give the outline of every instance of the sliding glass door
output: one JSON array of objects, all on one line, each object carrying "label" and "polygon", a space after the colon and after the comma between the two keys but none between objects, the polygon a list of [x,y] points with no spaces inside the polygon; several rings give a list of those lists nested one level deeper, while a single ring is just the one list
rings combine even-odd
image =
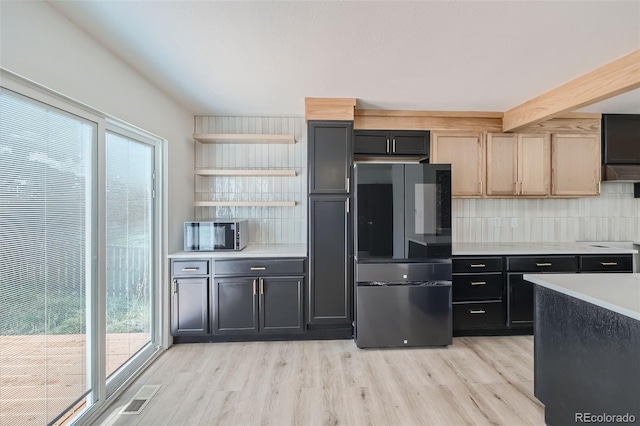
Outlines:
[{"label": "sliding glass door", "polygon": [[0,425],[61,424],[80,416],[86,419],[97,414],[122,385],[133,378],[159,350],[160,264],[161,238],[159,234],[161,214],[159,175],[162,170],[162,141],[150,134],[39,88],[4,81],[0,93]]},{"label": "sliding glass door", "polygon": [[119,134],[107,130],[106,139],[106,376],[110,377],[137,353],[152,342],[153,307],[154,257],[154,179],[155,149],[154,145]]},{"label": "sliding glass door", "polygon": [[96,168],[94,163],[97,143],[97,127],[95,123],[3,89],[0,93],[0,424],[47,424],[71,407],[91,405],[93,398],[82,398],[92,393],[94,362],[91,345],[94,323],[93,301],[95,297],[96,265],[92,255],[95,251],[96,236],[95,223],[96,203],[95,178]]}]

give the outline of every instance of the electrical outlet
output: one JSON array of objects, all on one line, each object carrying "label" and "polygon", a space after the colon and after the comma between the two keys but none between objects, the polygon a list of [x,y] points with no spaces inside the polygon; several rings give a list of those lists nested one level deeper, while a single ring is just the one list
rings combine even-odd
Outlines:
[{"label": "electrical outlet", "polygon": [[518,226],[518,219],[516,218],[511,218],[511,227],[513,228],[517,228]]},{"label": "electrical outlet", "polygon": [[495,219],[494,217],[494,227],[500,227],[501,225],[501,219],[500,217],[496,217]]}]

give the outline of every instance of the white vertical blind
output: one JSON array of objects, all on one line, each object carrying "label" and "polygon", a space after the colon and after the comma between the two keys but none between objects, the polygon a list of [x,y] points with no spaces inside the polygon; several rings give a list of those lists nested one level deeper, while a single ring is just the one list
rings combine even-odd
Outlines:
[{"label": "white vertical blind", "polygon": [[91,255],[94,230],[90,226],[95,207],[91,185],[94,169],[92,158],[97,142],[97,124],[6,90],[2,89],[0,99],[0,424],[44,424],[53,420],[89,390],[91,378],[87,376],[87,350],[88,313],[87,296],[94,277],[93,268],[87,261]]}]

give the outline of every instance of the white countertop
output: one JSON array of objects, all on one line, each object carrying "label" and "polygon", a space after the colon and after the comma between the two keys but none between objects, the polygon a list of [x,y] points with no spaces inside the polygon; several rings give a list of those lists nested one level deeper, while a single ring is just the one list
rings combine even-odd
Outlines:
[{"label": "white countertop", "polygon": [[598,273],[596,274],[524,274],[523,279],[539,285],[579,299],[640,321],[640,274],[636,273]]},{"label": "white countertop", "polygon": [[503,243],[462,243],[453,243],[453,255],[463,255],[467,256],[476,255],[523,255],[532,254],[545,255],[568,254],[631,254],[638,253],[638,250],[633,248],[633,243],[629,242],[621,242],[612,244],[596,242],[553,242],[549,243],[533,242]]},{"label": "white countertop", "polygon": [[182,251],[169,254],[168,258],[202,258],[223,259],[246,258],[290,257],[307,257],[307,248],[305,244],[278,244],[268,245],[264,244],[262,245],[249,245],[240,251],[212,251],[204,252]]}]

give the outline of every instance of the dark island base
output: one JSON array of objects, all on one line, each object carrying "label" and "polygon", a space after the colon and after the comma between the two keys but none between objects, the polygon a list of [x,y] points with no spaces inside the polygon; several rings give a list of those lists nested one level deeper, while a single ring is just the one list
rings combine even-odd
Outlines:
[{"label": "dark island base", "polygon": [[640,321],[544,287],[535,285],[534,380],[534,394],[545,406],[545,423],[551,426],[586,423],[593,424],[640,424]]},{"label": "dark island base", "polygon": [[288,341],[311,340],[329,340],[352,339],[353,335],[352,328],[335,328],[333,329],[312,329],[308,330],[304,333],[296,334],[285,334],[281,335],[273,334],[232,335],[205,335],[183,336],[173,336],[173,344],[188,343],[230,342],[267,341]]}]

